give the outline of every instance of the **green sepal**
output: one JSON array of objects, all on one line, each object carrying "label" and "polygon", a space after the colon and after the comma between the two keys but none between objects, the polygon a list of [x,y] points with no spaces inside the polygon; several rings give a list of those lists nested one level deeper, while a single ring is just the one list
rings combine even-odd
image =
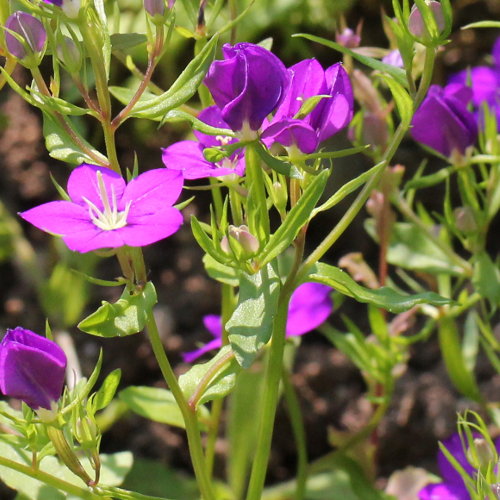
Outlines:
[{"label": "green sepal", "polygon": [[96,311],[83,320],[77,325],[80,330],[93,335],[104,337],[126,336],[138,333],[144,329],[146,322],[147,316],[157,301],[156,291],[152,283],[148,282],[140,292],[131,292],[126,288],[117,302],[113,303],[103,301],[101,307]]},{"label": "green sepal", "polygon": [[110,36],[111,46],[113,51],[120,51],[124,52],[130,49],[146,43],[147,39],[146,35],[137,33],[115,33]]},{"label": "green sepal", "polygon": [[288,162],[279,159],[271,155],[264,146],[260,143],[255,143],[254,148],[260,158],[268,167],[277,172],[290,178],[302,180],[303,176],[296,166]]},{"label": "green sepal", "polygon": [[109,373],[106,377],[98,391],[93,395],[91,401],[92,401],[93,413],[97,411],[101,410],[108,406],[112,401],[118,387],[121,377],[121,369],[116,369]]}]

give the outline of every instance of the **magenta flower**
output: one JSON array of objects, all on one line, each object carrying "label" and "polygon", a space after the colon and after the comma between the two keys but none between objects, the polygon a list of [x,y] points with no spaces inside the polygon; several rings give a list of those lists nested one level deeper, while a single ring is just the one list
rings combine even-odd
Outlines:
[{"label": "magenta flower", "polygon": [[44,231],[62,236],[63,240],[70,249],[82,253],[104,248],[116,248],[126,245],[133,247],[145,246],[158,241],[176,232],[182,223],[182,216],[179,210],[172,206],[182,190],[183,182],[181,173],[162,169],[150,170],[133,179],[127,185],[120,175],[109,169],[100,166],[83,164],[72,171],[69,178],[67,188],[71,201],[54,201],[36,207],[20,214],[22,218]]},{"label": "magenta flower", "polygon": [[[472,500],[460,474],[452,465],[440,449],[437,456],[439,470],[444,482],[428,484],[419,493],[419,500]],[[464,451],[459,433],[455,433],[449,438],[442,442],[445,447],[463,468],[467,474],[473,477],[476,470],[469,462]],[[500,439],[496,439],[495,444],[497,450],[500,450]],[[480,437],[478,433],[475,437]]]},{"label": "magenta flower", "polygon": [[290,80],[284,64],[273,54],[263,47],[249,43],[239,43],[233,46],[226,44],[222,49],[224,60],[218,60],[213,62],[205,78],[205,82],[222,114],[223,120],[235,131],[240,131],[248,128],[254,131],[259,129],[267,115],[273,112],[281,102],[286,92]]},{"label": "magenta flower", "polygon": [[[8,51],[12,55],[21,60],[32,54],[37,54],[42,51],[46,41],[47,35],[42,23],[38,19],[27,13],[22,11],[16,11],[5,21],[5,39]],[[20,35],[24,42],[22,43],[11,33],[8,30]]]},{"label": "magenta flower", "polygon": [[389,65],[401,68],[405,67],[404,66],[404,62],[401,55],[400,51],[397,49],[393,49],[395,50],[392,50],[388,53],[382,58],[382,62]]},{"label": "magenta flower", "polygon": [[63,0],[42,0],[46,3],[52,4],[57,6],[60,7],[62,6],[63,2]]},{"label": "magenta flower", "polygon": [[[332,289],[328,286],[316,283],[304,283],[297,288],[292,295],[289,305],[286,332],[287,337],[303,335],[313,330],[322,324],[332,312],[333,306],[331,295]],[[222,324],[221,317],[217,315],[208,315],[203,318],[204,325],[214,338],[209,342],[200,348],[183,354],[184,361],[190,363],[209,351],[219,348],[222,344]]]},{"label": "magenta flower", "polygon": [[50,409],[52,401],[57,401],[61,395],[64,381],[66,366],[66,357],[62,349],[54,342],[31,331],[20,327],[8,331],[0,343],[0,390],[4,395],[22,400],[33,409],[43,408]]},{"label": "magenta flower", "polygon": [[[307,154],[316,150],[320,142],[324,141],[348,125],[352,118],[353,112],[353,93],[349,78],[342,65],[338,63],[330,67],[325,71],[315,59],[304,60],[289,68],[291,83],[287,93],[271,122],[262,135],[262,139],[280,143],[285,146],[296,146],[303,152]],[[308,115],[299,119],[295,118],[305,100],[318,95],[326,95]]]},{"label": "magenta flower", "polygon": [[[242,176],[245,169],[244,156],[241,150],[236,151],[228,158],[216,163],[212,163],[206,160],[203,154],[203,150],[210,147],[227,145],[236,142],[235,138],[224,136],[214,136],[194,131],[197,141],[186,140],[178,142],[166,148],[162,149],[162,159],[167,169],[181,171],[185,179],[196,179],[208,177],[220,177],[232,174]],[[205,123],[214,127],[228,129],[228,124],[224,122],[221,112],[217,106],[212,106],[205,109],[199,114],[198,118]]]},{"label": "magenta flower", "polygon": [[457,84],[450,84],[443,88],[436,85],[431,86],[425,99],[415,113],[412,122],[411,134],[414,139],[448,157],[454,152],[463,154],[468,147],[474,145],[477,135],[477,127],[474,114],[467,109],[467,103],[472,99],[472,91],[463,85]]},{"label": "magenta flower", "polygon": [[479,108],[484,101],[495,113],[500,124],[500,36],[494,44],[492,52],[494,63],[493,67],[484,66],[480,66],[464,70],[454,75],[450,79],[449,83],[461,84],[465,85],[468,84],[469,78],[472,91],[472,101],[475,107]]}]

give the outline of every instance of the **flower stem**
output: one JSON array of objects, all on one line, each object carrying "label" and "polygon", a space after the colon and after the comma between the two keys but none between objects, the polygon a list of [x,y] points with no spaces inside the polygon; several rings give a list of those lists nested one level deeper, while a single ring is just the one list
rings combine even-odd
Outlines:
[{"label": "flower stem", "polygon": [[279,395],[279,388],[282,371],[282,367],[285,342],[285,332],[288,313],[288,306],[291,294],[290,287],[285,284],[281,293],[274,322],[272,341],[269,353],[265,376],[265,389],[262,402],[262,410],[255,455],[246,500],[260,500],[265,481],[266,474],[271,445],[275,417]]},{"label": "flower stem", "polygon": [[167,357],[161,341],[155,319],[151,310],[147,312],[146,327],[154,354],[156,358],[163,376],[178,405],[183,417],[187,433],[188,443],[194,471],[203,500],[216,500],[215,494],[208,474],[200,436],[200,432],[195,410],[189,406],[183,394],[171,365]]}]

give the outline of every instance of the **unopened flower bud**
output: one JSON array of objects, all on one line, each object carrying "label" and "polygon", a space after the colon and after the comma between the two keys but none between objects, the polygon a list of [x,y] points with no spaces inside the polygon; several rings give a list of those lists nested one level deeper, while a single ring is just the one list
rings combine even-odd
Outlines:
[{"label": "unopened flower bud", "polygon": [[[47,37],[45,29],[40,21],[28,13],[21,11],[16,11],[8,18],[5,24],[6,31],[5,38],[8,52],[20,60],[26,62],[33,58],[32,56],[37,55],[43,50]],[[16,33],[20,37],[17,37],[12,33]]]},{"label": "unopened flower bud", "polygon": [[[230,225],[228,229],[228,236],[236,241],[240,247],[244,258],[247,258],[257,252],[259,248],[259,242],[255,236],[251,233],[246,225],[236,226]],[[227,236],[221,240],[221,248],[226,253],[231,253],[231,244]]]},{"label": "unopened flower bud", "polygon": [[[416,37],[423,38],[428,36],[428,31],[420,11],[416,5],[414,5],[409,16],[408,25],[409,31]],[[433,14],[439,32],[443,31],[445,27],[445,22],[442,7],[439,1],[431,0],[427,2]]]},{"label": "unopened flower bud", "polygon": [[99,430],[97,425],[94,419],[87,416],[77,419],[74,431],[75,437],[80,444],[84,447],[91,448],[96,446],[99,440]]},{"label": "unopened flower bud", "polygon": [[455,221],[455,225],[458,230],[462,232],[467,233],[474,232],[478,227],[473,211],[470,207],[465,206],[456,208],[453,213]]},{"label": "unopened flower bud", "polygon": [[70,74],[76,74],[80,70],[82,62],[81,52],[72,39],[63,35],[58,41],[56,49],[57,56],[60,61]]},{"label": "unopened flower bud", "polygon": [[350,48],[354,48],[359,47],[361,41],[361,37],[358,32],[355,32],[351,29],[346,27],[341,32],[336,34],[336,42],[345,47]]},{"label": "unopened flower bud", "polygon": [[483,438],[477,437],[479,438],[474,438],[473,445],[468,449],[467,454],[467,458],[469,462],[474,468],[479,469],[486,468],[496,459],[496,455],[495,451],[491,448],[490,444]]},{"label": "unopened flower bud", "polygon": [[144,0],[144,7],[146,11],[149,15],[153,17],[157,16],[161,17],[164,16],[165,12],[165,4],[164,0]]}]

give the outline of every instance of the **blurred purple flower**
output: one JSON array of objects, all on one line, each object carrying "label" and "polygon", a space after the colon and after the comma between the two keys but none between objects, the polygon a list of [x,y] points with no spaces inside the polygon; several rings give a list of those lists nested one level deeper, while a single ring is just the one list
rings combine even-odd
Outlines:
[{"label": "blurred purple flower", "polygon": [[4,395],[22,400],[33,409],[43,408],[50,409],[52,401],[57,401],[61,396],[64,380],[67,360],[63,350],[54,342],[31,331],[20,327],[8,331],[0,343],[0,390]]},{"label": "blurred purple flower", "polygon": [[484,66],[480,66],[458,72],[450,78],[449,83],[467,85],[470,78],[470,84],[472,91],[472,101],[475,107],[480,107],[484,101],[491,109],[495,113],[500,125],[500,36],[494,44],[492,52],[494,64],[492,67]]},{"label": "blurred purple flower", "polygon": [[437,85],[432,85],[426,97],[415,113],[412,122],[411,134],[414,139],[448,157],[454,152],[464,153],[467,148],[475,143],[477,135],[477,127],[474,114],[467,109],[467,103],[472,99],[472,92],[468,87],[458,84],[450,84],[443,88]]},{"label": "blurred purple flower", "polygon": [[396,50],[392,50],[382,58],[382,62],[389,65],[397,67],[402,68],[404,67],[404,63],[400,52],[398,49],[394,49]]},{"label": "blurred purple flower", "polygon": [[38,206],[20,214],[20,216],[40,229],[61,236],[69,248],[82,253],[104,248],[117,248],[125,245],[136,247],[148,245],[167,237],[176,232],[182,223],[182,216],[179,210],[171,206],[177,199],[182,189],[183,181],[181,173],[162,169],[150,170],[133,179],[127,185],[121,176],[112,170],[100,166],[83,164],[72,171],[69,178],[67,188],[71,201],[55,201]]},{"label": "blurred purple flower", "polygon": [[[287,337],[303,335],[313,330],[322,324],[328,317],[331,313],[333,308],[333,303],[331,296],[332,289],[328,286],[316,283],[304,283],[297,288],[293,293],[289,305],[286,332]],[[222,324],[221,317],[217,315],[208,315],[203,318],[204,324],[207,329],[212,335],[215,338],[200,348],[183,354],[184,361],[190,363],[205,353],[222,346]]]},{"label": "blurred purple flower", "polygon": [[263,47],[249,43],[239,43],[233,46],[226,44],[222,49],[224,60],[213,61],[205,79],[205,83],[212,95],[216,104],[221,110],[223,120],[235,131],[240,131],[244,129],[255,131],[259,129],[267,115],[274,111],[281,102],[286,92],[289,82],[289,76],[283,63],[272,53]]},{"label": "blurred purple flower", "polygon": [[[347,73],[339,62],[325,71],[316,59],[304,60],[289,68],[291,84],[282,103],[277,110],[270,124],[261,135],[263,139],[270,142],[277,142],[287,147],[295,145],[304,153],[309,154],[316,150],[320,142],[330,137],[348,125],[352,118],[353,110],[353,92]],[[298,119],[295,118],[305,100],[318,95],[326,95],[306,117]]]},{"label": "blurred purple flower", "polygon": [[[162,159],[167,169],[181,171],[185,179],[196,179],[208,177],[220,177],[232,174],[242,176],[245,169],[245,163],[241,150],[236,151],[228,158],[216,163],[209,162],[203,155],[203,150],[210,147],[227,145],[236,142],[236,139],[228,136],[215,136],[202,133],[198,131],[194,131],[197,141],[186,140],[178,142],[166,148],[162,149]],[[223,120],[221,112],[217,106],[212,106],[205,109],[199,114],[198,119],[207,124],[219,128],[229,129],[228,124]]]},{"label": "blurred purple flower", "polygon": [[[443,452],[439,449],[437,458],[439,470],[443,481],[442,483],[434,483],[426,485],[419,493],[419,500],[470,500],[470,496],[462,478],[460,474],[447,459]],[[442,442],[445,447],[463,468],[468,475],[473,476],[476,470],[469,462],[466,456],[459,433],[455,433],[450,437]],[[497,450],[500,450],[500,438],[494,441]],[[474,438],[481,436],[475,433]]]},{"label": "blurred purple flower", "polygon": [[[16,11],[5,21],[5,39],[8,52],[17,58],[22,60],[27,56],[31,55],[27,50],[27,48],[34,54],[41,52],[45,44],[47,36],[46,32],[42,24],[38,19],[27,13],[22,11]],[[26,45],[24,45],[11,33],[8,30],[20,35]]]},{"label": "blurred purple flower", "polygon": [[49,3],[55,5],[59,7],[61,7],[63,3],[63,0],[42,0],[46,3]]},{"label": "blurred purple flower", "polygon": [[361,30],[359,24],[357,29],[355,33],[352,29],[346,27],[340,32],[336,33],[336,42],[345,47],[350,48],[355,48],[360,46],[361,40],[360,32]]}]

